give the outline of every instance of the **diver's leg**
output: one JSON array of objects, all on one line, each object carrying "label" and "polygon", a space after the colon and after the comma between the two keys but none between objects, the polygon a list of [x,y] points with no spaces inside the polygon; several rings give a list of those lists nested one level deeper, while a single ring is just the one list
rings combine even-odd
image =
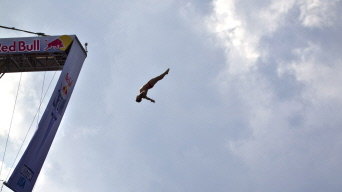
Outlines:
[{"label": "diver's leg", "polygon": [[166,74],[168,74],[169,70],[168,68],[164,73],[152,79],[148,82],[148,85],[149,83],[152,88],[159,80],[163,79]]}]

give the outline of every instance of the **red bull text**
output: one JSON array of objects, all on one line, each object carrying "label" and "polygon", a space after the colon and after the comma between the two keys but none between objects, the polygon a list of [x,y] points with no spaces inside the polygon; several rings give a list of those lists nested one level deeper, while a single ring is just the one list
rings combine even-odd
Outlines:
[{"label": "red bull text", "polygon": [[33,40],[32,44],[25,41],[14,41],[11,43],[7,45],[0,44],[0,53],[8,53],[23,52],[27,52],[40,51],[40,40]]}]

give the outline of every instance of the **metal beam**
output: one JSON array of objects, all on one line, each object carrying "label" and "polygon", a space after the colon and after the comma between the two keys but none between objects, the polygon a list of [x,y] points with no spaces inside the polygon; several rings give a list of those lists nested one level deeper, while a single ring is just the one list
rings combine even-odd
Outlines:
[{"label": "metal beam", "polygon": [[14,57],[11,56],[10,58],[16,66],[18,70],[19,68],[20,70],[20,67],[18,63],[14,58]]}]

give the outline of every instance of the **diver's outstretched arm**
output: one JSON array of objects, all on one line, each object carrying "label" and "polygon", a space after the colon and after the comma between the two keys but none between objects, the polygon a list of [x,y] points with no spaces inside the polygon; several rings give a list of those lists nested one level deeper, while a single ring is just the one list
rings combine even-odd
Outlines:
[{"label": "diver's outstretched arm", "polygon": [[143,97],[148,100],[149,100],[154,103],[155,103],[155,100],[152,99],[146,96],[147,97]]}]

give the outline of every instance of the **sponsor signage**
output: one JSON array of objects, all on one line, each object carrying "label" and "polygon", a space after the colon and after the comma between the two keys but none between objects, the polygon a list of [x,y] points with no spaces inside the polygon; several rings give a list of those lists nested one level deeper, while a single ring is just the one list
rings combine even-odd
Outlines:
[{"label": "sponsor signage", "polygon": [[64,35],[60,36],[50,36],[38,37],[16,38],[8,38],[0,39],[0,55],[5,54],[18,54],[26,53],[49,52],[63,52],[67,50],[70,46],[74,38],[74,36]]},{"label": "sponsor signage", "polygon": [[[4,184],[15,192],[31,192],[34,186],[51,146],[69,101],[84,61],[87,55],[82,46],[79,42],[76,36],[70,36],[74,38],[70,47],[66,61],[58,81],[47,106],[41,118],[37,129],[24,153],[7,182]],[[16,40],[10,40],[6,45],[8,48],[1,48],[4,50],[9,50],[9,46],[13,46],[13,51],[19,51],[19,42],[23,40],[28,47],[25,48],[27,53],[32,46],[32,53],[34,48],[40,49],[40,51],[46,51],[66,49],[70,45],[66,44],[68,39],[59,37],[53,37],[48,40],[44,39]]]}]

